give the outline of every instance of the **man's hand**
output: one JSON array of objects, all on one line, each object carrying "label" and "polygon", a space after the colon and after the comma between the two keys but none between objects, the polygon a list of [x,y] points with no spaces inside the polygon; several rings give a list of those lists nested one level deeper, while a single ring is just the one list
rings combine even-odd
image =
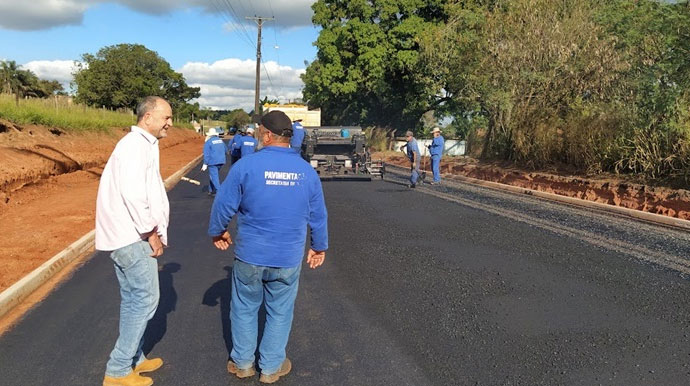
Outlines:
[{"label": "man's hand", "polygon": [[150,245],[152,249],[152,253],[149,255],[152,257],[160,257],[163,253],[163,244],[156,230],[154,228],[154,231],[150,234],[148,238],[148,242]]},{"label": "man's hand", "polygon": [[201,168],[201,170],[202,172],[207,170],[207,165],[205,164],[203,164]]},{"label": "man's hand", "polygon": [[325,251],[315,251],[312,249],[308,250],[307,263],[309,264],[310,268],[314,269],[322,265],[325,259]]},{"label": "man's hand", "polygon": [[229,246],[233,244],[232,240],[228,231],[226,231],[222,234],[217,236],[215,236],[212,238],[214,246],[218,249],[223,251],[228,250]]}]

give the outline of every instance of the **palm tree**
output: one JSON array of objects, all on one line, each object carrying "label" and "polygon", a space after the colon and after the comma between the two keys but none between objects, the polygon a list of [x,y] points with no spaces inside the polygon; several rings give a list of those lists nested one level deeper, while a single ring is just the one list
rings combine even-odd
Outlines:
[{"label": "palm tree", "polygon": [[20,68],[15,61],[3,61],[0,65],[0,72],[2,75],[3,88],[10,92],[14,93],[15,95],[16,104],[19,104],[20,91],[22,88],[22,76]]}]

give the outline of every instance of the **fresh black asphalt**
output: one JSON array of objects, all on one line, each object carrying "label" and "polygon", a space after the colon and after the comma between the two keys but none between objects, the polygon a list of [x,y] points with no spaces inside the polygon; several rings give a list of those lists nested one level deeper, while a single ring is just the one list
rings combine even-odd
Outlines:
[{"label": "fresh black asphalt", "polygon": [[[690,282],[682,274],[644,260],[644,250],[684,258],[690,257],[687,234],[634,221],[469,186],[445,186],[410,190],[393,178],[389,181],[323,183],[329,214],[330,247],[325,264],[316,271],[304,266],[287,355],[293,360],[293,371],[277,383],[286,385],[690,385]],[[152,375],[156,385],[259,385],[258,380],[237,380],[225,372],[229,349],[229,277],[232,267],[232,253],[214,250],[206,232],[211,200],[200,187],[182,181],[169,194],[171,205],[170,246],[160,260],[161,303],[147,331],[149,356],[161,356],[166,364]],[[100,385],[106,361],[117,335],[119,296],[113,266],[106,253],[98,252],[65,283],[29,312],[20,323],[0,337],[0,385]],[[207,183],[207,176],[196,170],[187,175]],[[459,203],[426,192],[461,198]],[[589,243],[588,234],[602,242]]]}]

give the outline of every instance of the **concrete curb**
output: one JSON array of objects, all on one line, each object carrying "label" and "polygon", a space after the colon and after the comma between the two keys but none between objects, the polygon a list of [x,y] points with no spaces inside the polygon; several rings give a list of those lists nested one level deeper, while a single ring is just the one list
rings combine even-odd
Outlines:
[{"label": "concrete curb", "polygon": [[[596,202],[550,193],[510,185],[489,181],[482,180],[464,176],[443,174],[445,177],[453,181],[459,181],[503,191],[507,191],[519,194],[523,194],[572,205],[582,207],[600,210],[659,224],[683,229],[690,230],[690,221],[662,215]],[[386,164],[386,168],[390,167],[404,171],[408,169],[392,164]]]},{"label": "concrete curb", "polygon": [[[95,239],[95,230],[92,230],[62,251],[57,254],[4,291],[0,293],[0,318],[23,301],[28,296],[79,256],[93,248]],[[200,155],[165,180],[164,183],[167,191],[171,190],[179,181],[183,175],[190,171],[203,156]]]}]

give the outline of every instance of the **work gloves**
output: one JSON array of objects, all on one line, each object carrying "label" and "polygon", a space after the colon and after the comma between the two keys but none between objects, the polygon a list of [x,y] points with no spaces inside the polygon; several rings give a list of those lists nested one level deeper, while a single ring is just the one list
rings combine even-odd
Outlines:
[{"label": "work gloves", "polygon": [[201,168],[201,170],[202,172],[207,170],[207,165],[205,164],[203,164]]}]

